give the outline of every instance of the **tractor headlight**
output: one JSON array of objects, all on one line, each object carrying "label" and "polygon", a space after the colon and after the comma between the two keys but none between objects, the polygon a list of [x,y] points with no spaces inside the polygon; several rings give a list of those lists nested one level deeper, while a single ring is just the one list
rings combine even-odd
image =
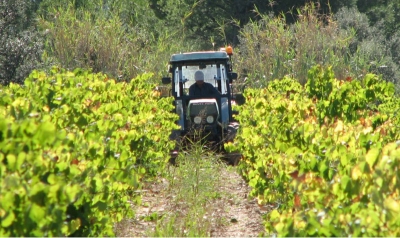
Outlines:
[{"label": "tractor headlight", "polygon": [[202,118],[200,116],[196,116],[195,118],[194,116],[194,123],[196,124],[200,124],[202,122]]},{"label": "tractor headlight", "polygon": [[209,124],[210,122],[210,124],[214,122],[214,117],[212,116],[208,116],[206,119]]}]

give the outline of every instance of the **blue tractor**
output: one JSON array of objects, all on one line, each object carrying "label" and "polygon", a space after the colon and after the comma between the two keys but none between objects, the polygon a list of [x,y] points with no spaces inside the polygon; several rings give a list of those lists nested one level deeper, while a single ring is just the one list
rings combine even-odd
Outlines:
[{"label": "blue tractor", "polygon": [[[241,156],[237,153],[225,153],[223,144],[234,140],[239,124],[234,118],[236,111],[232,110],[232,105],[236,104],[240,104],[244,102],[242,94],[234,94],[232,86],[235,79],[237,79],[237,73],[233,72],[231,59],[232,53],[232,47],[227,47],[217,51],[212,51],[192,52],[176,54],[172,55],[169,62],[169,70],[170,76],[161,78],[163,84],[171,85],[168,95],[174,97],[175,112],[179,115],[178,125],[181,126],[179,130],[173,131],[170,139],[177,140],[177,147],[171,153],[171,161],[174,161],[179,152],[185,144],[185,139],[194,140],[205,140],[206,144],[217,151],[222,153],[224,158],[231,164],[236,164]],[[208,88],[194,84],[204,83],[200,81],[204,81]]]}]

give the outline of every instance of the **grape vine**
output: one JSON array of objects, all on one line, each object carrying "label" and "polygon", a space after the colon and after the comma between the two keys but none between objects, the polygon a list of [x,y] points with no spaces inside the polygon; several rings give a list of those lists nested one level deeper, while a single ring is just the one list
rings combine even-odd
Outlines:
[{"label": "grape vine", "polygon": [[144,74],[132,80],[128,83],[115,81],[102,74],[95,74],[79,69],[72,72],[55,68],[48,74],[34,70],[22,86],[14,84],[0,88],[0,210],[0,236],[88,236],[113,235],[113,224],[125,217],[131,216],[133,212],[132,207],[140,202],[140,197],[134,191],[141,188],[141,182],[144,178],[154,176],[167,164],[169,150],[174,146],[168,137],[175,124],[176,116],[170,112],[173,108],[171,98],[160,98],[153,85],[148,83],[152,74]]},{"label": "grape vine", "polygon": [[249,89],[245,91],[246,103],[240,107],[240,113],[237,117],[241,125],[236,141],[225,145],[228,150],[239,150],[244,155],[240,165],[241,173],[248,181],[252,189],[251,195],[257,197],[260,204],[272,204],[278,207],[264,217],[267,235],[290,236],[398,236],[400,232],[400,218],[396,215],[400,210],[400,121],[398,113],[400,109],[400,98],[396,97],[393,84],[385,82],[376,75],[368,74],[360,81],[349,78],[341,80],[335,79],[332,70],[316,66],[309,71],[307,82],[303,87],[290,77],[273,81],[265,89]]}]

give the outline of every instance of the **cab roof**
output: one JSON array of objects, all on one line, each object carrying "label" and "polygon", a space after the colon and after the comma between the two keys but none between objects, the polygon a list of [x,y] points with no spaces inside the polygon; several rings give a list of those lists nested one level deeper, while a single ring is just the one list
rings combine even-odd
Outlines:
[{"label": "cab roof", "polygon": [[201,60],[199,61],[206,60],[225,60],[229,59],[227,53],[222,51],[205,51],[201,52],[191,52],[185,53],[175,54],[171,56],[170,63],[180,62],[189,61],[196,61]]}]

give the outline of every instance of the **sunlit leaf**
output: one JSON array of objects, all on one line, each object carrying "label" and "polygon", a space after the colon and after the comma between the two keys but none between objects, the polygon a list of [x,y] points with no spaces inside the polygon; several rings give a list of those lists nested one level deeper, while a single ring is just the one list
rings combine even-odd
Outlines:
[{"label": "sunlit leaf", "polygon": [[380,150],[377,148],[373,148],[369,150],[366,156],[366,161],[372,169],[375,164],[380,154]]},{"label": "sunlit leaf", "polygon": [[1,227],[7,227],[11,225],[14,221],[15,220],[15,216],[13,212],[14,211],[9,211],[11,212],[7,212],[4,217],[1,217]]},{"label": "sunlit leaf", "polygon": [[44,208],[34,203],[33,203],[30,208],[29,213],[29,217],[34,221],[39,221],[43,219],[46,213]]}]

